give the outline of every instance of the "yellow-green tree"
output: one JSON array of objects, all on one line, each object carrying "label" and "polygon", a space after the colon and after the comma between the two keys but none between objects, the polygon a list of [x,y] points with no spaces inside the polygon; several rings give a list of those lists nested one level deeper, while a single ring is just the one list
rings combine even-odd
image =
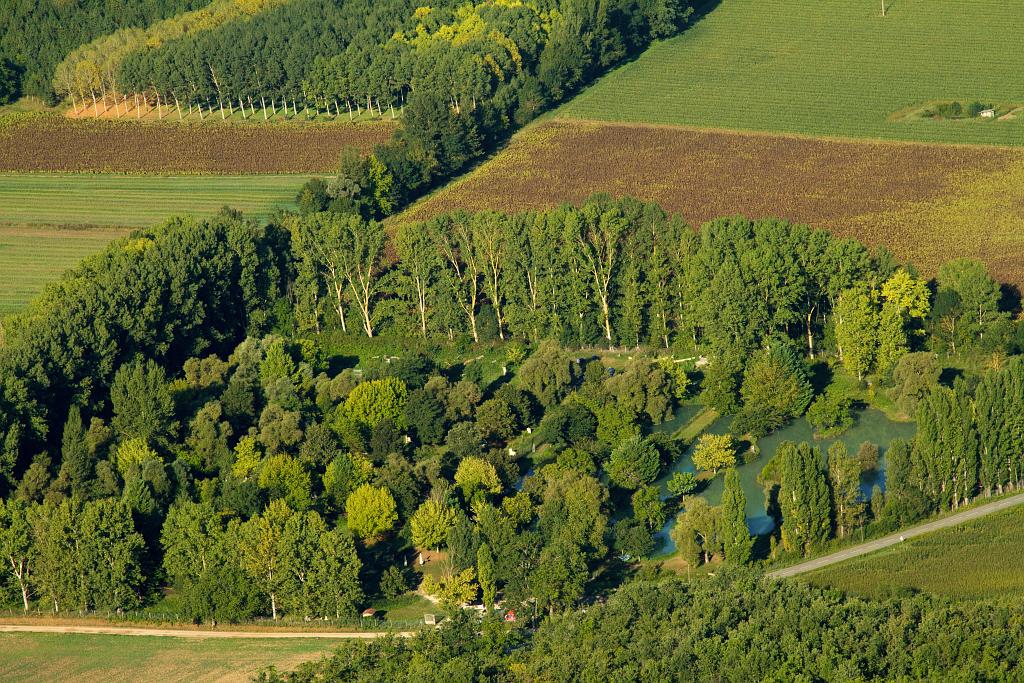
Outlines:
[{"label": "yellow-green tree", "polygon": [[692,459],[694,466],[701,470],[710,471],[716,474],[720,468],[734,466],[736,462],[736,454],[732,436],[728,434],[721,435],[709,434],[704,434],[699,439],[693,451]]}]

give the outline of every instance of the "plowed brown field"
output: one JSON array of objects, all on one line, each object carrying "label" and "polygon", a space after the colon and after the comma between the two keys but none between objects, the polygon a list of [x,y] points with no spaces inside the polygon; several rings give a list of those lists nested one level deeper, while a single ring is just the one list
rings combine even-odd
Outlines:
[{"label": "plowed brown field", "polygon": [[320,173],[336,170],[341,150],[347,145],[367,150],[389,138],[394,128],[391,123],[285,124],[240,124],[140,123],[135,121],[73,120],[54,114],[18,115],[7,121],[0,120],[0,171],[15,172],[201,173],[218,174]]},{"label": "plowed brown field", "polygon": [[630,195],[657,202],[695,224],[722,215],[773,216],[803,222],[876,245],[882,244],[928,273],[950,257],[969,255],[983,259],[1001,280],[1024,286],[1024,151],[1005,148],[827,140],[775,135],[695,130],[676,127],[554,120],[535,126],[514,137],[507,148],[472,173],[413,206],[397,220],[417,220],[457,208],[523,210],[581,201],[594,192]]}]

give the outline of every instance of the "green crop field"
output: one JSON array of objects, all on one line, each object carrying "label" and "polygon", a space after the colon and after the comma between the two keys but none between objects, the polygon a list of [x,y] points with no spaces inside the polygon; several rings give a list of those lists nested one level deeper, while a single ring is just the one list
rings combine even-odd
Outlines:
[{"label": "green crop field", "polygon": [[[1024,145],[1024,110],[1010,113],[1024,105],[1024,52],[1020,47],[1024,14],[1019,3],[1002,0],[888,0],[887,16],[881,17],[881,0],[845,0],[836,3],[817,0],[723,0],[680,36],[657,44],[633,62],[609,74],[559,111],[573,117],[849,137],[862,137],[969,143]],[[933,101],[983,102],[1010,116],[1002,120],[936,120],[904,117],[898,114]]]},{"label": "green crop field", "polygon": [[869,597],[885,596],[895,590],[910,589],[962,599],[1006,598],[1019,601],[1024,592],[1024,509],[1018,507],[963,525],[919,537],[881,551],[808,574],[807,579],[813,584],[837,588],[853,594]]},{"label": "green crop field", "polygon": [[23,681],[125,681],[170,683],[174,681],[218,681],[222,683],[250,680],[255,673],[271,665],[287,671],[301,663],[328,653],[335,645],[331,640],[305,639],[222,639],[205,640],[163,637],[33,633],[0,633],[0,679],[11,683]]},{"label": "green crop field", "polygon": [[100,251],[112,240],[127,233],[128,229],[116,228],[58,229],[36,226],[0,226],[0,315],[20,309],[41,292],[45,285],[57,279],[66,270],[76,265],[85,257]]},{"label": "green crop field", "polygon": [[0,176],[0,223],[139,227],[154,224],[172,215],[188,213],[199,215],[211,215],[226,205],[257,217],[265,217],[280,207],[292,207],[295,196],[307,177],[295,175],[263,176],[134,176],[108,174],[56,175],[13,174]]}]

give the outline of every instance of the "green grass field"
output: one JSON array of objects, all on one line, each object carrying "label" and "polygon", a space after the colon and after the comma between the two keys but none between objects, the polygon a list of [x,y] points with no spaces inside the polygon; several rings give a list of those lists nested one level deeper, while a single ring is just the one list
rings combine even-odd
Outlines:
[{"label": "green grass field", "polygon": [[107,174],[57,175],[11,174],[0,176],[0,223],[139,227],[151,225],[175,214],[211,215],[227,205],[257,217],[265,217],[280,207],[291,207],[298,190],[307,179],[303,176],[291,175],[269,176],[132,176]]},{"label": "green grass field", "polygon": [[128,233],[126,228],[113,228],[55,229],[37,226],[0,226],[0,315],[20,309],[41,292],[45,285],[58,279],[64,271],[75,266],[85,257],[99,252],[112,240]]},{"label": "green grass field", "polygon": [[248,681],[257,672],[272,664],[280,670],[291,670],[301,663],[328,653],[337,645],[334,641],[311,639],[249,640],[191,639],[164,637],[67,634],[6,634],[0,634],[0,680],[10,683],[25,681],[121,681],[170,683],[176,681],[217,681],[222,683]]},{"label": "green grass field", "polygon": [[835,136],[1019,145],[1024,143],[1024,110],[1010,120],[889,120],[896,112],[937,100],[978,101],[996,106],[1024,106],[1024,52],[1020,48],[1020,36],[1024,34],[1024,12],[1017,3],[1000,0],[887,0],[888,14],[882,18],[880,0],[845,0],[837,3],[814,0],[724,0],[680,36],[658,43],[632,63],[617,69],[558,111],[572,117]]},{"label": "green grass field", "polygon": [[929,534],[863,557],[854,559],[807,575],[806,579],[817,585],[834,587],[853,594],[868,597],[879,597],[903,589],[911,589],[961,599],[1003,598],[1019,601],[1024,593],[1024,509],[1018,507],[963,525]]}]

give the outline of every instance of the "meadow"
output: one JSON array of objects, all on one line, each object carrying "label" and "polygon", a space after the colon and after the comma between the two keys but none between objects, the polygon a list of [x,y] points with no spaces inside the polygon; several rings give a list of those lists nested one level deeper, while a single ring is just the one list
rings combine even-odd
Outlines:
[{"label": "meadow", "polygon": [[192,639],[164,637],[36,633],[1,633],[0,638],[0,680],[12,683],[24,681],[125,681],[167,683],[174,681],[217,681],[221,683],[248,681],[259,671],[272,665],[282,669],[293,669],[299,664],[329,653],[337,645],[329,640],[307,639]]},{"label": "meadow", "polygon": [[75,266],[85,257],[100,252],[110,241],[128,233],[126,228],[101,228],[59,229],[35,226],[0,226],[0,315],[18,310],[26,305],[41,292],[45,285],[58,279],[64,271]]},{"label": "meadow", "polygon": [[1024,510],[1018,507],[995,514],[976,521],[909,540],[885,550],[852,560],[806,575],[806,580],[816,585],[833,587],[855,595],[867,597],[877,597],[914,590],[960,599],[1008,598],[1018,602],[1024,590]]},{"label": "meadow", "polygon": [[0,115],[0,172],[81,172],[147,174],[167,173],[218,174],[320,173],[336,170],[342,150],[347,147],[368,150],[389,138],[395,127],[389,122],[363,123],[269,123],[261,125],[237,122],[138,122],[134,120],[74,120],[56,113],[19,112]]},{"label": "meadow", "polygon": [[106,174],[0,174],[0,315],[20,309],[63,272],[133,228],[155,225],[174,215],[210,216],[228,205],[256,218],[265,218],[280,208],[294,208],[294,197],[307,177],[296,175],[200,176],[137,176]]},{"label": "meadow", "polygon": [[174,214],[212,215],[227,205],[255,217],[266,217],[279,208],[293,207],[295,196],[307,177],[298,175],[197,176],[133,176],[110,174],[18,174],[0,175],[0,224],[38,224],[84,226],[117,226],[138,227],[152,225]]},{"label": "meadow", "polygon": [[942,262],[962,254],[983,259],[999,280],[1024,286],[1024,152],[1007,148],[888,142],[817,140],[801,136],[698,130],[670,126],[606,123],[556,118],[537,124],[517,134],[505,149],[470,173],[429,196],[393,220],[397,222],[420,220],[455,209],[508,211],[547,208],[565,202],[579,203],[595,192],[637,196],[680,214],[694,226],[717,216],[778,217],[809,224],[874,245],[884,245],[931,276]]},{"label": "meadow", "polygon": [[933,101],[978,101],[1010,111],[1024,104],[1024,52],[1019,49],[1024,17],[1019,4],[997,0],[889,0],[885,18],[878,0],[827,2],[809,0],[710,0],[708,13],[677,37],[658,43],[633,62],[609,74],[561,109],[563,115],[581,118],[840,136],[1009,145],[1024,145],[1024,110],[1008,120],[927,120],[902,115]]}]

